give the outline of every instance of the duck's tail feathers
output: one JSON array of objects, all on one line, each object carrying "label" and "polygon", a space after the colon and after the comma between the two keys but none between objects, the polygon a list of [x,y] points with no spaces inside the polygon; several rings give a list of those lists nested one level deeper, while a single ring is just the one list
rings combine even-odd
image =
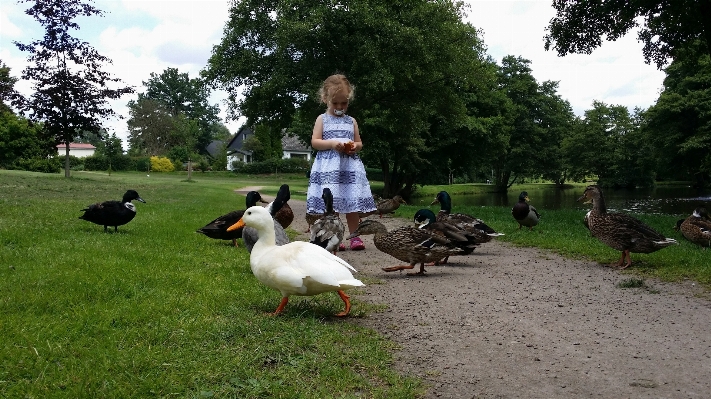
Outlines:
[{"label": "duck's tail feathers", "polygon": [[664,246],[662,247],[678,244],[678,242],[674,239],[670,238],[666,238],[665,240],[661,241],[655,241],[654,243],[659,246]]}]

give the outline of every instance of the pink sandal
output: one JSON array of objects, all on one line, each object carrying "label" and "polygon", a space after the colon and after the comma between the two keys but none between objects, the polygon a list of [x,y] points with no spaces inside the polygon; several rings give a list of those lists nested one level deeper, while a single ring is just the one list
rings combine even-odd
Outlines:
[{"label": "pink sandal", "polygon": [[338,249],[340,251],[345,251],[346,249],[345,243],[341,242]]},{"label": "pink sandal", "polygon": [[363,250],[365,249],[365,245],[359,237],[355,237],[350,240],[350,249],[354,251]]}]

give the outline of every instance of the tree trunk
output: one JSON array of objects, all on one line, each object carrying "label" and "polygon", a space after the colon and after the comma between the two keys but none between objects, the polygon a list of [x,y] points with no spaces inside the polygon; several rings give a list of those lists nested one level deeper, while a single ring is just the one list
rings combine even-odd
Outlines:
[{"label": "tree trunk", "polygon": [[66,141],[65,146],[65,178],[69,178],[70,176],[70,161],[69,157],[70,149],[70,143]]}]

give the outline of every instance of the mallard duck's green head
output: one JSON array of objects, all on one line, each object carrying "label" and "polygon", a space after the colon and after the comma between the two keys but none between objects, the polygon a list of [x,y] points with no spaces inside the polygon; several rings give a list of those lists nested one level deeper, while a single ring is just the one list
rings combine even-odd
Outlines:
[{"label": "mallard duck's green head", "polygon": [[528,202],[529,200],[528,194],[526,191],[522,191],[519,196],[519,202]]},{"label": "mallard duck's green head", "polygon": [[256,205],[258,201],[259,202],[263,203],[267,203],[267,201],[263,200],[260,194],[256,191],[251,191],[247,193],[246,198],[246,208],[249,208]]},{"label": "mallard duck's green head", "polygon": [[436,216],[431,210],[427,209],[419,209],[414,216],[414,223],[421,227],[430,223],[436,223]]},{"label": "mallard duck's green head", "polygon": [[447,192],[445,191],[441,191],[436,195],[435,200],[429,205],[435,205],[433,204],[439,203],[441,207],[441,210],[446,211],[448,214],[451,210],[451,198]]}]

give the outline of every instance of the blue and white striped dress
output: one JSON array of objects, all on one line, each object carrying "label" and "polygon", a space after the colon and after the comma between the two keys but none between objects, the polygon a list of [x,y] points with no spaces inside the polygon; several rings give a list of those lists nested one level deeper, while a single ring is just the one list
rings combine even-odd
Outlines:
[{"label": "blue and white striped dress", "polygon": [[[334,200],[334,211],[341,213],[362,212],[371,212],[376,210],[370,187],[362,161],[357,154],[349,156],[333,150],[323,150],[318,151],[311,169],[309,185],[307,193],[307,212],[313,214],[325,213],[325,204],[321,197],[323,188],[327,187],[331,190]],[[323,113],[323,133],[322,138],[325,140],[336,139],[345,143],[354,140],[354,120],[348,116],[338,117]]]}]

